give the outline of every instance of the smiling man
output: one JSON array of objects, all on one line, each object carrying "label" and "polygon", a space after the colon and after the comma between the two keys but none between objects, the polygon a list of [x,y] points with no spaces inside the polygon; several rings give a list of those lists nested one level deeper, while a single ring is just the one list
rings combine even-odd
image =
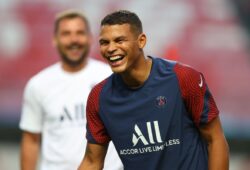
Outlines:
[{"label": "smiling man", "polygon": [[[106,64],[88,57],[91,43],[91,35],[89,25],[87,20],[83,14],[77,11],[70,10],[59,13],[55,21],[54,40],[54,44],[58,51],[60,56],[60,61],[46,68],[30,79],[25,89],[22,115],[20,124],[23,134],[21,148],[21,170],[35,170],[37,165],[40,146],[41,139],[41,170],[72,170],[77,169],[83,156],[86,145],[86,119],[85,108],[88,95],[91,89],[95,84],[111,74],[111,70]],[[123,169],[119,158],[112,144],[111,143],[105,167],[106,170],[119,170]]]},{"label": "smiling man", "polygon": [[177,62],[165,60],[144,55],[143,49],[146,43],[146,36],[142,30],[142,25],[140,20],[136,14],[129,11],[121,10],[108,15],[101,21],[101,29],[99,42],[102,56],[106,59],[114,73],[109,77],[94,87],[90,93],[87,104],[87,138],[88,142],[85,155],[79,170],[100,170],[102,169],[108,143],[112,140],[124,165],[125,170],[224,170],[228,170],[228,146],[224,136],[219,117],[219,112],[202,74],[190,67]]}]

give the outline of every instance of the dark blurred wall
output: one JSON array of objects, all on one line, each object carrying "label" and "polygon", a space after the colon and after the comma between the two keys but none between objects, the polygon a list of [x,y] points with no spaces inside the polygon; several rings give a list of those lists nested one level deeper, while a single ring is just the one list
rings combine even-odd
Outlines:
[{"label": "dark blurred wall", "polygon": [[250,35],[250,1],[248,0],[230,0],[233,2],[234,6],[237,10],[237,12],[239,16],[239,18],[241,22],[247,29]]}]

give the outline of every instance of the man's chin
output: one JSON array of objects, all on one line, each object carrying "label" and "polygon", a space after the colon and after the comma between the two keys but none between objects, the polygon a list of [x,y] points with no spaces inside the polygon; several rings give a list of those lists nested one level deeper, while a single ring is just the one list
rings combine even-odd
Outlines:
[{"label": "man's chin", "polygon": [[72,67],[76,67],[82,64],[82,62],[83,64],[86,58],[87,57],[83,56],[78,57],[80,56],[75,56],[69,57],[64,55],[64,56],[61,57],[63,61],[63,62]]},{"label": "man's chin", "polygon": [[119,74],[120,74],[124,72],[125,72],[125,68],[121,67],[111,67],[112,72]]}]

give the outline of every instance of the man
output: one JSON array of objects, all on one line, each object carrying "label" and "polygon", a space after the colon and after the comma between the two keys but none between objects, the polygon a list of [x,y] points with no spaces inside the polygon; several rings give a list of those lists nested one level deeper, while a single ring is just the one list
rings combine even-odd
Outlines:
[{"label": "man", "polygon": [[[86,126],[85,107],[88,95],[92,87],[98,82],[110,75],[111,71],[109,67],[103,63],[87,57],[89,52],[91,41],[91,35],[88,22],[84,15],[76,11],[65,11],[57,15],[55,22],[54,39],[54,43],[57,48],[61,58],[61,61],[45,69],[33,77],[28,83],[25,89],[22,114],[20,126],[23,131],[21,150],[21,170],[34,170],[37,166],[40,143],[41,139],[41,170],[70,170],[77,169],[84,154],[84,150],[87,142],[83,139],[86,134],[85,128]],[[107,170],[118,170],[122,169],[122,165],[114,147],[111,144],[105,168]]]},{"label": "man", "polygon": [[145,56],[143,50],[146,43],[146,36],[143,32],[141,22],[137,15],[131,12],[121,10],[108,15],[101,21],[101,29],[99,42],[102,56],[107,60],[111,68],[114,73],[109,77],[94,87],[90,93],[87,105],[87,136],[88,142],[84,158],[78,170],[101,170],[103,166],[103,162],[109,141],[112,140],[124,165],[124,170],[168,170],[228,170],[228,146],[223,133],[216,105],[202,74],[190,67],[176,62]]}]

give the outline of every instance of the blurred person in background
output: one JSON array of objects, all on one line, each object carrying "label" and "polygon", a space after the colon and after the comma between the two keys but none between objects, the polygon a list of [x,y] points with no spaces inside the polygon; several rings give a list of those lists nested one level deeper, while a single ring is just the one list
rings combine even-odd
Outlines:
[{"label": "blurred person in background", "polygon": [[[30,79],[25,88],[24,95],[22,113],[20,123],[20,127],[23,131],[21,147],[21,170],[35,170],[37,166],[41,145],[41,155],[40,170],[72,170],[77,169],[83,157],[87,141],[85,140],[86,133],[85,129],[86,125],[85,108],[87,97],[91,89],[95,84],[111,74],[111,70],[106,64],[88,57],[91,43],[91,34],[88,21],[82,13],[74,10],[68,10],[58,14],[55,21],[54,36],[53,41],[58,50],[61,60],[53,65],[46,68]],[[105,164],[105,170],[120,170],[124,168],[112,143],[110,145]]]},{"label": "blurred person in background", "polygon": [[188,66],[180,63],[144,55],[143,49],[146,44],[146,35],[143,33],[141,21],[136,14],[129,11],[120,10],[108,15],[101,21],[101,30],[99,39],[101,54],[108,62],[113,72],[113,74],[93,88],[88,98],[87,105],[87,138],[88,142],[84,158],[78,170],[101,170],[103,166],[103,161],[105,157],[109,141],[114,143],[126,170],[208,170],[229,170],[229,154],[228,145],[221,126],[218,109],[206,83],[204,76],[199,72]]}]

